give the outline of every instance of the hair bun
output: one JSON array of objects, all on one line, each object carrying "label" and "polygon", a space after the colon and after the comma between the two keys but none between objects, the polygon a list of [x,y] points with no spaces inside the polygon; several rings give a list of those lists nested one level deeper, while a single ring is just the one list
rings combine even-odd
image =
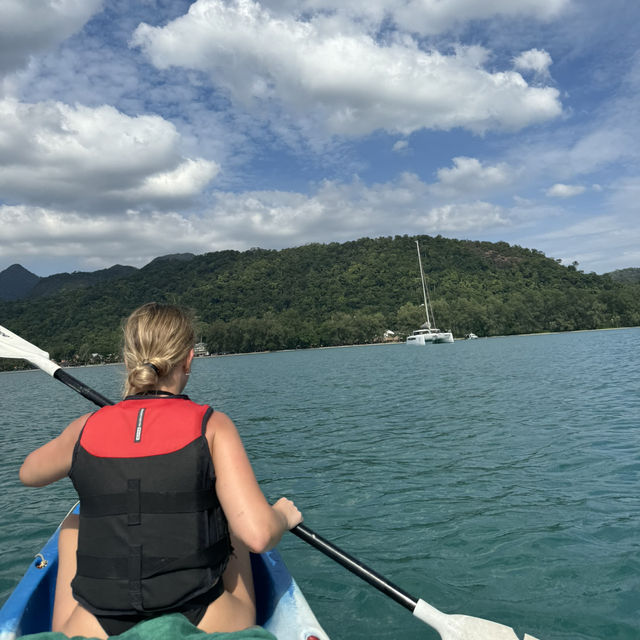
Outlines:
[{"label": "hair bun", "polygon": [[153,389],[158,385],[159,378],[167,377],[174,367],[186,359],[194,345],[195,337],[191,314],[173,305],[153,303],[147,303],[134,311],[128,318],[124,327],[124,343],[123,354],[128,373],[125,389],[125,396],[132,395]]}]

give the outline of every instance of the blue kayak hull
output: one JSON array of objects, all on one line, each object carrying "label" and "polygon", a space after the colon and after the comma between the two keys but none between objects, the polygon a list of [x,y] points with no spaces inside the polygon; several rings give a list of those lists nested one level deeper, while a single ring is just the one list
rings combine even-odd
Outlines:
[{"label": "blue kayak hull", "polygon": [[[296,582],[291,575],[276,549],[263,554],[251,556],[256,594],[257,622],[280,640],[328,640],[328,636],[321,627]],[[57,529],[28,568],[24,576],[0,610],[0,640],[12,640],[23,635],[50,630],[58,562],[58,531]]]}]

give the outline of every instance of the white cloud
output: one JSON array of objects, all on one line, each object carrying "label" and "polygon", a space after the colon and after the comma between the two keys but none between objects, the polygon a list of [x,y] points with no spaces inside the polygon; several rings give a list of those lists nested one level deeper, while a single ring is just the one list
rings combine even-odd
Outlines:
[{"label": "white cloud", "polygon": [[584,186],[578,185],[569,185],[560,183],[556,183],[551,187],[547,190],[546,194],[551,197],[568,198],[576,196],[582,194],[586,190]]},{"label": "white cloud", "polygon": [[616,126],[609,122],[597,123],[594,129],[579,139],[571,149],[565,161],[577,173],[589,173],[625,159],[638,158],[638,148],[634,141],[637,135],[637,126],[635,122],[629,122],[623,127]]},{"label": "white cloud", "polygon": [[536,49],[532,49],[522,53],[514,59],[514,64],[515,68],[525,71],[532,71],[541,76],[547,76],[549,68],[552,63],[552,59],[549,53],[543,50]]},{"label": "white cloud", "polygon": [[554,131],[553,137],[549,137],[548,132],[534,132],[530,135],[514,140],[513,146],[508,150],[505,160],[512,166],[519,166],[521,175],[532,185],[538,183],[547,195],[560,195],[550,191],[549,185],[559,184],[570,185],[577,183],[592,184],[594,180],[599,181],[607,180],[606,176],[600,176],[597,172],[608,171],[623,175],[631,168],[637,166],[638,158],[638,149],[635,141],[638,137],[637,125],[631,116],[623,128],[613,124],[605,116],[601,119],[584,125],[580,123],[576,125],[566,124]]},{"label": "white cloud", "polygon": [[99,268],[118,263],[140,266],[158,255],[187,251],[198,253],[232,248],[245,249],[253,246],[279,248],[304,244],[311,238],[320,242],[345,241],[364,236],[373,237],[398,233],[464,233],[508,226],[511,213],[481,200],[454,204],[438,202],[430,191],[430,186],[413,174],[405,174],[395,181],[368,186],[356,179],[348,183],[324,181],[312,195],[281,191],[217,192],[212,195],[210,207],[197,216],[173,211],[144,211],[132,209],[122,214],[62,210],[57,208],[20,205],[0,207],[0,227],[4,230],[0,247],[0,255],[7,262],[22,262],[41,255],[45,246],[47,256],[73,256],[86,267]]},{"label": "white cloud", "polygon": [[538,238],[551,240],[562,239],[570,239],[579,236],[598,236],[613,231],[619,233],[619,229],[612,230],[611,225],[611,216],[593,216],[565,226],[539,235]]},{"label": "white cloud", "polygon": [[442,168],[437,171],[438,182],[432,187],[435,193],[448,198],[463,197],[468,198],[478,194],[507,186],[512,181],[513,171],[504,163],[499,163],[495,165],[483,165],[477,158],[463,157],[455,157],[453,161],[454,166],[450,168]]},{"label": "white cloud", "polygon": [[[552,209],[541,213],[546,225],[532,227],[532,233],[526,240],[522,238],[522,226],[518,243],[544,251],[546,255],[561,258],[566,265],[578,261],[581,269],[603,273],[626,267],[637,267],[640,263],[640,227],[637,223],[637,203],[640,192],[640,177],[636,175],[619,179],[607,185],[606,189],[599,192],[596,184],[590,187],[594,192],[593,199],[598,198],[596,207],[580,211],[579,215],[574,215],[560,205],[552,205]],[[513,220],[517,223],[517,212],[511,212]],[[526,217],[531,217],[530,211],[525,211]]]},{"label": "white cloud", "polygon": [[393,144],[392,150],[395,152],[403,152],[407,150],[409,145],[409,144],[407,140],[399,140]]},{"label": "white cloud", "polygon": [[0,11],[2,15],[0,22],[0,75],[12,72],[24,66],[31,55],[39,53],[55,46],[83,27],[88,20],[102,8],[102,0],[2,0]]},{"label": "white cloud", "polygon": [[217,164],[211,161],[186,159],[176,169],[156,173],[146,176],[139,186],[127,189],[121,192],[123,197],[144,202],[165,199],[170,203],[184,198],[188,199],[200,193],[218,172],[219,168]]},{"label": "white cloud", "polygon": [[480,201],[466,203],[442,205],[438,207],[434,207],[418,218],[418,221],[429,227],[433,227],[443,232],[453,234],[462,234],[472,231],[485,230],[491,228],[508,226],[509,222],[508,213],[503,208],[491,203]]},{"label": "white cloud", "polygon": [[0,225],[4,228],[0,252],[0,257],[5,258],[7,262],[18,261],[22,263],[53,258],[73,258],[85,268],[94,269],[107,267],[117,263],[141,266],[159,255],[196,249],[203,251],[208,250],[205,244],[199,241],[199,233],[188,218],[179,214],[157,212],[146,216],[132,210],[120,216],[78,213],[21,205],[17,206],[0,206]]},{"label": "white cloud", "polygon": [[319,11],[331,11],[347,18],[370,23],[374,29],[385,19],[409,32],[430,35],[440,34],[474,20],[486,20],[498,17],[531,19],[545,21],[557,16],[570,5],[570,0],[486,0],[480,2],[476,0],[405,0],[401,3],[396,0],[306,0],[263,0],[262,4],[277,13],[299,13]]},{"label": "white cloud", "polygon": [[73,107],[57,102],[27,104],[11,99],[0,100],[0,192],[6,202],[21,202],[47,207],[62,207],[103,211],[107,209],[120,210],[148,205],[158,208],[174,206],[198,195],[220,168],[209,160],[184,158],[180,151],[180,137],[173,125],[158,116],[129,117],[109,106],[91,108],[80,105]]},{"label": "white cloud", "polygon": [[[631,211],[624,211],[620,214],[609,214],[597,216],[590,216],[556,230],[538,235],[534,238],[535,246],[546,249],[547,255],[559,256],[566,265],[576,261],[584,268],[585,263],[589,265],[588,270],[596,270],[599,274],[626,267],[636,267],[640,262],[640,228],[634,223],[636,213],[635,208]],[[612,251],[612,246],[616,248],[615,252]]]},{"label": "white cloud", "polygon": [[424,51],[411,36],[398,36],[388,43],[380,44],[357,22],[344,22],[344,30],[337,30],[323,16],[305,21],[286,15],[274,16],[253,0],[237,0],[227,3],[217,0],[199,0],[189,7],[189,13],[160,28],[141,23],[132,37],[132,45],[140,47],[159,70],[177,66],[201,71],[209,75],[213,84],[227,91],[234,101],[247,109],[259,105],[261,110],[282,107],[300,120],[311,118],[322,123],[330,133],[348,136],[362,136],[379,129],[405,134],[424,128],[447,130],[461,126],[479,134],[492,129],[514,130],[557,117],[562,112],[557,89],[550,87],[532,87],[515,71],[488,71],[482,67],[490,53],[479,46],[458,46],[453,53],[445,55],[435,50]]},{"label": "white cloud", "polygon": [[570,0],[507,0],[484,0],[480,3],[476,0],[449,0],[445,2],[441,0],[409,0],[403,3],[389,2],[391,14],[398,25],[412,32],[418,32],[425,35],[433,35],[442,33],[458,25],[474,20],[484,20],[501,16],[512,18],[516,17],[533,18],[539,20],[548,20],[558,15],[570,4]]}]

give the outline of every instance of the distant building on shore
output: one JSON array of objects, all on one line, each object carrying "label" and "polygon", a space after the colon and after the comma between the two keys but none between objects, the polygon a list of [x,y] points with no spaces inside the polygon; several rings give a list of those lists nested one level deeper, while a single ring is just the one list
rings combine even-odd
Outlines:
[{"label": "distant building on shore", "polygon": [[207,347],[206,343],[202,342],[200,342],[195,344],[194,349],[194,354],[196,357],[203,356],[209,356],[210,354]]}]

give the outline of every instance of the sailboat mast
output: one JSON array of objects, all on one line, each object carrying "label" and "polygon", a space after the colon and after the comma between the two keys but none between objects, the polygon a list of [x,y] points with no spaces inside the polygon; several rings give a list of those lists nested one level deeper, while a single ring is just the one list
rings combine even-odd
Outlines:
[{"label": "sailboat mast", "polygon": [[425,282],[423,269],[422,267],[419,243],[416,239],[416,244],[418,256],[420,272],[422,284],[424,303],[426,319],[427,328],[431,329],[431,325],[429,317],[428,304]]},{"label": "sailboat mast", "polygon": [[430,310],[431,314],[431,319],[435,328],[436,325],[435,318],[432,305],[431,303],[430,296],[428,289],[428,287],[426,287],[426,292]]}]

